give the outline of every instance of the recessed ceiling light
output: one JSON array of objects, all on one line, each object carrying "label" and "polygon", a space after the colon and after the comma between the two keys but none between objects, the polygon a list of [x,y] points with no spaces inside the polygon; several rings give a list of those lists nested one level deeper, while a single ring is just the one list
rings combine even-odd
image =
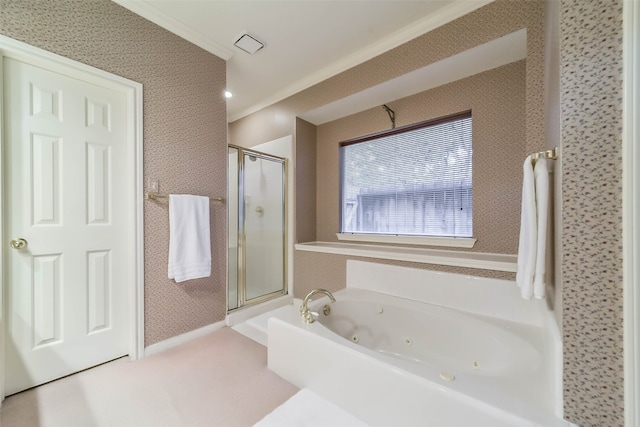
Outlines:
[{"label": "recessed ceiling light", "polygon": [[248,53],[253,54],[264,47],[264,44],[258,40],[253,36],[245,33],[237,39],[234,44],[235,46]]},{"label": "recessed ceiling light", "polygon": [[232,98],[233,96],[232,92],[231,92],[227,90],[225,90],[224,95],[227,98]]}]

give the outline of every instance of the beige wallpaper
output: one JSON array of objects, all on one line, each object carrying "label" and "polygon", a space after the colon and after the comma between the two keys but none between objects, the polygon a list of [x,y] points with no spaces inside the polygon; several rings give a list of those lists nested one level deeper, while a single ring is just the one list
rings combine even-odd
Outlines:
[{"label": "beige wallpaper", "polygon": [[[108,0],[0,0],[0,33],[7,36],[141,83],[144,87],[144,176],[158,179],[162,193],[189,193],[218,197],[226,195],[226,105],[220,95],[226,83],[225,62]],[[224,319],[226,308],[226,210],[224,206],[211,205],[212,252],[212,277],[177,284],[167,279],[168,237],[168,207],[166,203],[146,201],[144,207],[145,263],[145,345],[149,345]]]},{"label": "beige wallpaper", "polygon": [[[230,124],[229,130],[231,143],[250,146],[269,139],[289,134],[295,130],[295,115],[347,96],[465,50],[523,28],[527,29],[527,59],[525,67],[525,104],[522,113],[524,120],[518,157],[523,160],[527,153],[541,150],[544,146],[544,2],[537,0],[498,0],[493,3],[335,76],[296,94],[280,102]],[[483,236],[476,250],[492,250],[503,253],[515,253],[517,248],[515,218],[519,216],[519,178],[515,181],[502,180],[494,182],[494,186],[485,185],[483,196],[490,200],[500,201],[504,197],[511,198],[507,205],[514,209],[510,214],[501,215],[495,228],[497,235],[487,240],[485,231],[489,221],[483,221],[477,224],[477,229]],[[308,187],[303,189],[299,182],[297,192],[313,193],[317,191],[317,222],[316,239],[335,240],[333,234],[337,229],[337,198],[331,199],[335,193],[332,189],[327,193],[324,189],[337,188],[338,173],[322,174],[321,168],[334,166],[335,153],[321,152],[319,147],[317,164],[319,181],[323,188]],[[522,160],[512,163],[500,163],[507,166],[506,174],[511,177],[515,169],[520,169]],[[410,123],[412,113],[410,105],[398,118],[403,124]],[[350,129],[354,136],[370,133],[372,126]],[[385,114],[381,109],[379,127],[388,123]],[[303,239],[311,239],[312,234],[305,230]],[[478,161],[486,161],[479,157]]]},{"label": "beige wallpaper", "polygon": [[[556,223],[561,240],[557,246],[557,259],[562,261],[557,276],[563,280],[554,303],[562,309],[564,351],[564,394],[566,415],[569,420],[585,426],[606,426],[623,425],[622,297],[621,278],[620,172],[621,0],[559,0],[560,32],[559,86],[554,89],[544,85],[544,66],[553,66],[551,55],[544,62],[543,0],[499,0],[469,15],[455,21],[243,119],[230,125],[230,139],[242,141],[248,135],[259,135],[262,130],[270,139],[292,133],[294,115],[323,105],[471,47],[521,28],[527,28],[528,44],[526,71],[526,143],[522,155],[560,144],[558,136],[561,128],[563,156],[556,164],[555,173],[562,185],[557,197],[562,203],[561,217]],[[300,281],[312,287],[325,286],[331,289],[344,286],[344,257],[326,254],[303,253],[298,250],[295,261],[296,295],[303,294],[305,289],[297,289]],[[544,105],[545,89],[552,90],[545,99],[557,105]],[[557,92],[561,92],[561,101],[553,100]],[[318,223],[324,221],[319,206]],[[556,111],[559,102],[563,116]],[[282,118],[291,114],[288,123]],[[545,125],[548,138],[545,142]]]},{"label": "beige wallpaper", "polygon": [[[515,254],[518,247],[522,169],[525,150],[525,60],[511,64],[387,104],[396,112],[396,123],[398,127],[469,110],[472,110],[473,130],[473,234],[478,240],[472,251],[509,254]],[[339,229],[339,142],[391,128],[387,114],[381,107],[368,110],[318,127],[317,156],[317,239],[321,241],[337,241],[335,234]]]},{"label": "beige wallpaper", "polygon": [[[472,109],[473,122],[474,158],[473,182],[474,188],[473,204],[474,235],[478,240],[472,251],[515,254],[518,246],[523,153],[525,149],[525,61],[520,61],[393,102],[388,104],[396,113],[397,127]],[[335,234],[339,229],[339,143],[358,136],[370,134],[391,128],[388,116],[382,108],[375,108],[317,127],[317,241],[337,241]],[[338,289],[345,286],[346,261],[352,257],[296,251],[294,265],[294,296],[302,298],[312,289],[323,286]],[[514,273],[369,259],[370,261],[434,270],[514,280]]]},{"label": "beige wallpaper", "polygon": [[562,129],[562,246],[563,314],[565,416],[569,421],[586,426],[624,426],[624,413],[622,248],[622,136],[622,0],[562,0],[560,13],[561,30],[560,45]]},{"label": "beige wallpaper", "polygon": [[527,27],[527,54],[530,59],[527,64],[527,149],[533,152],[544,145],[543,134],[544,99],[543,94],[544,66],[541,62],[544,56],[543,29],[544,2],[540,0],[498,0],[454,21],[311,87],[260,111],[231,123],[229,127],[230,140],[236,145],[251,146],[293,133],[296,115],[313,109],[363,90],[380,83],[423,67],[437,61],[521,29]]},{"label": "beige wallpaper", "polygon": [[[516,254],[519,222],[522,163],[527,154],[544,148],[544,2],[539,0],[498,0],[493,3],[296,94],[280,102],[230,124],[229,130],[231,143],[249,146],[295,132],[296,115],[357,92],[465,50],[523,28],[527,29],[527,61],[518,65],[520,72],[518,91],[493,94],[495,105],[476,113],[481,124],[476,135],[482,143],[475,155],[474,164],[491,165],[474,174],[474,204],[478,204],[474,228],[479,239],[475,251]],[[318,130],[317,166],[317,184],[297,182],[297,193],[306,195],[316,192],[317,205],[315,239],[334,241],[338,222],[337,141],[385,129],[389,120],[382,109],[374,109],[334,123],[320,126]],[[432,92],[438,101],[426,106],[421,94],[389,105],[397,112],[398,126],[467,109],[471,102],[458,92],[455,99],[449,99],[446,91],[457,86],[450,86]],[[295,252],[295,296],[301,297],[327,276],[344,274],[347,257]],[[511,119],[509,124],[518,123],[518,127],[485,126],[493,106]],[[513,279],[515,275],[508,273],[474,270],[472,274]],[[506,151],[506,155],[496,158],[489,145],[493,143],[491,131],[499,131],[495,152]],[[298,241],[314,240],[314,234],[297,226]],[[510,104],[513,96],[520,96],[517,109],[510,110],[503,107]],[[477,100],[481,99],[482,85],[477,85],[471,95]],[[439,267],[416,264],[415,267],[435,269]],[[323,283],[329,287],[335,284]],[[500,212],[492,217],[492,212]]]},{"label": "beige wallpaper", "polygon": [[316,204],[315,191],[308,191],[309,188],[316,188],[316,136],[317,130],[316,126],[301,119],[297,118],[295,132],[295,151],[296,195],[295,199],[296,207],[296,242],[316,241]]},{"label": "beige wallpaper", "polygon": [[324,288],[332,292],[337,291],[346,287],[346,264],[347,259],[395,265],[411,268],[426,269],[434,271],[443,271],[480,277],[487,277],[508,280],[513,280],[513,274],[506,272],[434,265],[427,265],[420,263],[405,262],[359,257],[349,257],[341,255],[296,250],[294,257],[294,297],[302,299],[312,290],[318,288]]}]

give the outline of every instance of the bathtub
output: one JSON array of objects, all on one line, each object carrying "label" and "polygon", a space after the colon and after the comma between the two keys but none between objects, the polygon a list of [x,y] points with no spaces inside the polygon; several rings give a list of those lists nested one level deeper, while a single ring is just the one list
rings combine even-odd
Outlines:
[{"label": "bathtub", "polygon": [[[414,372],[419,372],[431,366],[437,367],[444,373],[459,375],[480,376],[517,383],[526,378],[543,378],[543,359],[536,347],[540,347],[540,339],[535,328],[490,319],[483,316],[473,315],[447,308],[417,302],[358,289],[348,289],[337,293],[337,301],[331,305],[323,301],[311,305],[313,311],[319,313],[318,320],[324,327],[345,339],[378,353],[389,356],[393,363],[410,362],[402,365]],[[330,307],[327,316],[321,312],[324,306]]]},{"label": "bathtub", "polygon": [[[337,302],[332,303],[325,297],[313,301],[309,306],[317,315],[317,321],[307,326],[294,308],[270,319],[268,327],[268,361],[270,369],[300,388],[307,387],[373,426],[474,426],[570,426],[558,414],[557,350],[553,348],[553,334],[549,334],[545,314],[514,299],[511,306],[488,308],[481,300],[499,300],[512,283],[478,281],[468,277],[469,283],[450,283],[461,277],[441,273],[426,287],[422,281],[410,283],[398,281],[398,272],[376,274],[377,265],[358,266],[366,278],[348,278],[347,288],[334,293]],[[484,297],[478,298],[464,294],[463,290],[472,293],[481,290]],[[392,284],[380,284],[387,277],[395,277]],[[448,292],[442,292],[441,285],[446,282]],[[424,272],[409,271],[413,277]],[[328,315],[322,312],[325,306],[329,307]],[[437,305],[424,300],[436,300]],[[460,305],[463,310],[450,305]]]}]

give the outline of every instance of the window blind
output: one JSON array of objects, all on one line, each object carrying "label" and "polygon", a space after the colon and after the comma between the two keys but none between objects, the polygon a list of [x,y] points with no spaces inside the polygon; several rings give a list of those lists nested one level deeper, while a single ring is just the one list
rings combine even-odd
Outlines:
[{"label": "window blind", "polygon": [[342,143],[340,148],[341,170],[341,233],[375,233],[379,234],[463,237],[472,237],[472,114],[468,112],[459,115],[408,126]]}]

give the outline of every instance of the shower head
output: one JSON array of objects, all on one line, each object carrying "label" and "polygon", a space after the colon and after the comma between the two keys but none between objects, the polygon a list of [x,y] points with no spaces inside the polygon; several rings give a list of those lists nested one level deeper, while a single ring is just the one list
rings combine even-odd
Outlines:
[{"label": "shower head", "polygon": [[252,160],[250,161],[255,162],[257,159],[257,157],[253,155],[248,155],[249,160]]}]

